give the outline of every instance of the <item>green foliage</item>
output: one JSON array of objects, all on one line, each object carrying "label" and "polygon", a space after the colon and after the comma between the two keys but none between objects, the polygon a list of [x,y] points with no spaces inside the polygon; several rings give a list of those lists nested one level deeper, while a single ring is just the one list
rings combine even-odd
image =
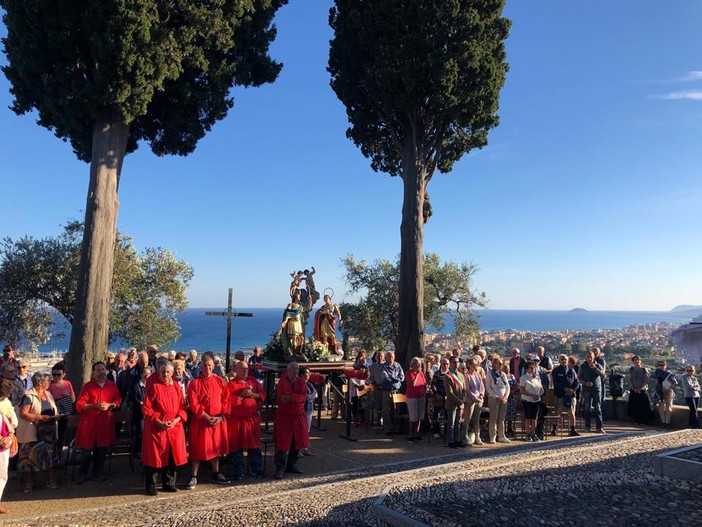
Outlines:
[{"label": "green foliage", "polygon": [[[407,163],[415,163],[431,176],[435,168],[446,173],[463,154],[486,145],[488,131],[497,125],[498,96],[508,70],[504,45],[510,22],[501,16],[505,0],[444,0],[436,3],[423,0],[386,0],[378,1],[336,0],[329,19],[335,35],[331,45],[328,69],[331,75],[331,86],[345,106],[350,124],[347,135],[371,161],[372,169],[400,176]],[[409,160],[401,158],[406,141],[412,141],[418,158]]]},{"label": "green foliage", "polygon": [[[25,237],[17,241],[5,238],[0,245],[0,339],[15,343],[23,342],[33,346],[48,341],[52,310],[58,311],[72,325],[82,230],[82,223],[74,221],[66,225],[62,234],[55,238],[36,239]],[[145,250],[142,255],[137,252],[128,236],[118,233],[115,249],[115,267],[113,277],[110,322],[110,340],[119,338],[138,347],[144,347],[149,344],[167,345],[178,339],[180,330],[175,314],[187,308],[186,291],[194,272],[186,262],[177,260],[169,251],[159,248]]]},{"label": "green foliage", "polygon": [[[385,260],[376,260],[371,266],[362,260],[358,262],[351,254],[341,260],[346,270],[345,279],[352,294],[363,292],[363,297],[355,304],[348,303],[341,305],[344,315],[343,331],[358,339],[365,349],[373,351],[385,348],[386,342],[393,341],[397,347],[399,327],[397,318],[398,302],[399,262],[392,263]],[[459,265],[452,262],[442,263],[438,255],[429,252],[424,258],[424,305],[425,323],[439,330],[445,325],[442,315],[449,314],[453,319],[456,329],[455,333],[459,339],[465,340],[479,332],[479,327],[473,311],[474,307],[484,307],[487,301],[484,293],[472,293],[473,276],[477,270],[473,265],[464,263]]]},{"label": "green foliage", "polygon": [[274,362],[281,362],[285,360],[286,354],[284,343],[281,337],[280,333],[274,333],[265,347],[264,354],[266,360]]},{"label": "green foliage", "polygon": [[213,0],[205,2],[186,0],[113,0],[102,2],[83,0],[0,0],[8,33],[3,43],[9,64],[1,68],[12,85],[11,91],[15,99],[12,109],[20,115],[37,109],[39,124],[54,132],[57,137],[70,142],[78,158],[90,162],[93,125],[101,116],[130,125],[128,152],[135,150],[139,141],[148,141],[156,154],[174,153],[184,155],[190,152],[215,122],[224,118],[233,104],[229,91],[233,85],[255,86],[275,80],[282,66],[268,57],[268,48],[277,33],[271,23],[275,12],[288,0]]}]

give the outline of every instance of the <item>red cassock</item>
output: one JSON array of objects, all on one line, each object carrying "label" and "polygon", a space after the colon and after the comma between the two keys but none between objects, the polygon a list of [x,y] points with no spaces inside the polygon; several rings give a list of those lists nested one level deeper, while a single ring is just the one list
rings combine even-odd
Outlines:
[{"label": "red cassock", "polygon": [[96,381],[92,380],[82,386],[76,404],[76,410],[80,415],[79,424],[76,435],[75,443],[78,448],[87,449],[112,446],[116,443],[115,429],[112,410],[100,410],[96,408],[84,410],[85,406],[104,402],[114,404],[116,408],[120,408],[122,399],[114,381],[106,380],[102,388]]},{"label": "red cassock", "polygon": [[209,460],[229,453],[226,419],[214,427],[202,417],[205,412],[212,417],[220,415],[226,416],[229,412],[228,394],[225,381],[214,373],[208,377],[200,376],[190,382],[188,387],[187,398],[192,415],[189,427],[189,452],[191,460]]},{"label": "red cassock", "polygon": [[[187,418],[185,403],[181,387],[176,383],[166,384],[159,380],[152,382],[146,391],[146,396],[142,408],[144,419],[144,426],[142,440],[142,463],[147,467],[161,468],[168,465],[169,454],[172,452],[175,465],[184,465],[187,461],[185,434],[183,424]],[[180,416],[180,422],[170,429],[163,429],[156,425],[156,421],[170,421]]]},{"label": "red cassock", "polygon": [[[293,384],[290,381],[287,373],[283,373],[277,386],[277,409],[274,427],[275,450],[289,451],[294,436],[296,450],[309,448],[309,434],[306,413],[304,407],[307,389],[305,379],[297,376]],[[281,401],[284,395],[290,396],[290,400],[286,402]]]},{"label": "red cassock", "polygon": [[[227,384],[228,397],[231,410],[227,417],[227,423],[230,453],[242,449],[253,449],[260,448],[260,422],[259,407],[265,400],[265,393],[260,382],[249,376],[245,381],[236,377]],[[249,397],[241,397],[240,393],[248,388],[259,395],[260,399]]]}]

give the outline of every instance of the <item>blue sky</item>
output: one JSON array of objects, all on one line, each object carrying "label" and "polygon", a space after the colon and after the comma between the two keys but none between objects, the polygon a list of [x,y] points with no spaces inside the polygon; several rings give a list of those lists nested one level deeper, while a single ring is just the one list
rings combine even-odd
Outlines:
[{"label": "blue sky", "polygon": [[[425,250],[439,253],[443,259],[477,264],[476,287],[487,294],[492,308],[666,310],[683,303],[702,304],[700,222],[702,147],[702,3],[696,0],[591,2],[510,0],[504,14],[513,21],[507,48],[510,70],[500,101],[501,125],[490,133],[488,147],[464,157],[448,175],[437,174],[430,185],[434,214],[425,229]],[[196,269],[188,295],[192,306],[225,305],[227,288],[233,287],[237,306],[284,306],[291,271],[315,265],[317,289],[333,288],[335,302],[347,298],[340,259],[350,252],[360,259],[393,259],[400,249],[401,180],[372,172],[367,161],[345,136],[347,124],[344,107],[331,90],[326,67],[331,30],[326,23],[331,0],[293,0],[277,14],[278,37],[270,52],[285,65],[277,82],[258,89],[235,89],[235,106],[189,157],[154,157],[146,144],[125,160],[120,187],[119,227],[141,248],[160,246],[170,249]],[[55,236],[68,218],[83,218],[89,166],[76,160],[69,146],[35,124],[33,115],[18,117],[6,108],[11,104],[8,82],[1,76],[0,91],[0,236]]]}]

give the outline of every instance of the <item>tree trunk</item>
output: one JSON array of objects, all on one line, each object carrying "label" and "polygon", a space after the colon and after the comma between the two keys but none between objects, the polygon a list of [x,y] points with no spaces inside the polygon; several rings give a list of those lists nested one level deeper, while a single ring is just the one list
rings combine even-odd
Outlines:
[{"label": "tree trunk", "polygon": [[416,150],[410,138],[405,143],[403,158],[403,202],[401,232],[398,338],[396,345],[396,360],[407,369],[410,359],[415,356],[422,357],[424,353],[423,276],[423,211],[425,184],[423,171],[418,166]]},{"label": "tree trunk", "polygon": [[67,371],[76,391],[90,378],[93,362],[104,360],[108,347],[108,336],[117,216],[119,203],[118,196],[118,185],[130,127],[124,122],[103,118],[97,120],[93,130],[89,188],[87,198],[84,229],[79,270],[74,319],[67,363]]}]

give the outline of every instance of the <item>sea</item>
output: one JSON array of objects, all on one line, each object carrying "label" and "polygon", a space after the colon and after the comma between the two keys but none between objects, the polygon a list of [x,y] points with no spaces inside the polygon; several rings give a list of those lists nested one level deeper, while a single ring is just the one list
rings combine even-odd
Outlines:
[{"label": "sea", "polygon": [[[482,309],[475,311],[482,331],[508,330],[539,331],[618,329],[634,325],[652,324],[664,322],[685,324],[691,321],[689,317],[681,317],[669,312],[619,311],[583,311]],[[181,338],[177,341],[161,348],[170,350],[185,351],[191,350],[221,352],[226,350],[226,319],[222,316],[205,315],[207,311],[221,311],[221,308],[189,308],[177,316],[181,329]],[[231,334],[231,350],[250,350],[257,345],[264,346],[278,329],[282,319],[282,308],[240,308],[238,312],[254,314],[251,318],[237,317],[232,319]],[[52,334],[64,334],[39,347],[39,352],[44,355],[69,349],[70,327],[66,322],[56,321]],[[454,329],[451,319],[447,316],[445,326],[439,331],[434,328],[427,328],[427,333],[452,333]],[[109,350],[116,351],[129,346],[126,342],[112,342]],[[308,334],[312,325],[308,324]]]}]

